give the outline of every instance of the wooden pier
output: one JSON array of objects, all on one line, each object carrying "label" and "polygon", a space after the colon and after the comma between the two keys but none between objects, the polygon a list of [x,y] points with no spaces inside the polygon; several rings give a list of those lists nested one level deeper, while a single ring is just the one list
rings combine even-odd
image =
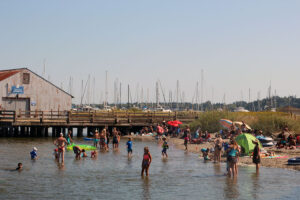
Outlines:
[{"label": "wooden pier", "polygon": [[60,132],[66,133],[66,130],[72,130],[76,128],[77,136],[83,136],[83,128],[87,128],[87,135],[97,129],[101,129],[105,127],[111,128],[112,127],[117,127],[123,131],[121,132],[128,132],[133,129],[137,129],[146,126],[154,126],[165,121],[179,120],[184,123],[188,123],[198,118],[199,113],[195,112],[140,112],[118,111],[112,111],[108,112],[104,111],[90,112],[56,111],[15,111],[2,111],[0,113],[0,136],[22,136],[45,137],[49,136],[49,128],[51,128],[53,137],[58,136]]}]

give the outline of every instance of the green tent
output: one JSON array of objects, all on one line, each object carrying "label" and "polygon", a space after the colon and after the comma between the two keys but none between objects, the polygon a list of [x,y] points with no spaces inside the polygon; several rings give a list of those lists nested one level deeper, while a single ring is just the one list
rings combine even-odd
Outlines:
[{"label": "green tent", "polygon": [[[244,133],[240,135],[235,138],[235,139],[238,144],[239,145],[244,149],[244,153],[247,155],[248,155],[252,153],[255,147],[255,146],[256,145],[251,142],[256,140],[256,137],[250,134]],[[262,146],[260,142],[258,141],[260,148],[262,148]]]}]

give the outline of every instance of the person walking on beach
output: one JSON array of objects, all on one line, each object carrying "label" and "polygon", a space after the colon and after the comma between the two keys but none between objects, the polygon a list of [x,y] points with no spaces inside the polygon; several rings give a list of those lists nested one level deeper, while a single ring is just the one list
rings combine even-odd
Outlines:
[{"label": "person walking on beach", "polygon": [[260,157],[260,150],[258,141],[256,140],[257,141],[252,141],[252,143],[256,145],[255,146],[253,153],[253,162],[256,166],[256,173],[259,173]]},{"label": "person walking on beach", "polygon": [[218,135],[214,142],[215,144],[214,151],[215,149],[214,154],[214,162],[220,162],[221,160],[221,156],[223,141],[220,134],[218,134]]},{"label": "person walking on beach", "polygon": [[162,151],[162,155],[164,158],[164,156],[168,157],[167,150],[169,148],[168,144],[166,140],[166,137],[163,137],[163,142],[162,149],[163,147]]},{"label": "person walking on beach", "polygon": [[60,133],[60,137],[54,141],[54,145],[56,145],[58,149],[58,163],[60,160],[61,157],[61,163],[64,163],[64,157],[65,147],[68,142],[67,141],[63,136],[63,133]]},{"label": "person walking on beach", "polygon": [[149,168],[152,161],[152,157],[149,151],[149,148],[148,147],[144,147],[144,153],[142,163],[142,167],[141,176],[145,175],[144,174],[145,171],[147,177],[148,175],[149,177]]}]

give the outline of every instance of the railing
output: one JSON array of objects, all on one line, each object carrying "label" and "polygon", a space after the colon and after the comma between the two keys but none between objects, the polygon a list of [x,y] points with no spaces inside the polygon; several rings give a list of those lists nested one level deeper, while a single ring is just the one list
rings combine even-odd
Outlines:
[{"label": "railing", "polygon": [[142,122],[152,123],[165,120],[166,121],[178,119],[185,121],[192,121],[198,117],[198,113],[194,112],[139,112],[117,111],[105,111],[89,112],[67,111],[22,111],[20,110],[16,112],[14,111],[0,111],[0,122],[16,122],[31,121],[38,122],[42,123],[51,122],[76,123],[81,123],[79,122],[87,123],[91,123],[112,122],[116,124],[119,123],[129,123],[133,122],[137,123]]}]

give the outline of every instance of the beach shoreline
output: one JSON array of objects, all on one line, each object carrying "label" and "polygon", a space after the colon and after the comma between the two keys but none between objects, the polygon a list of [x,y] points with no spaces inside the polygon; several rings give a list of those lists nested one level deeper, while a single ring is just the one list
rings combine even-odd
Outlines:
[{"label": "beach shoreline", "polygon": [[[293,150],[279,149],[274,148],[276,147],[272,147],[270,148],[265,148],[266,150],[275,152],[275,154],[283,157],[285,158],[261,158],[261,166],[263,167],[274,168],[280,168],[284,169],[300,171],[300,165],[287,165],[287,160],[291,158],[298,157],[300,157],[300,149]],[[201,149],[204,148],[211,148],[214,146],[213,142],[206,142],[205,143],[199,144],[188,144],[188,152],[189,152],[200,155],[201,158],[202,156]],[[172,144],[178,149],[185,151],[184,141],[185,140],[177,138],[169,137],[167,139],[170,144]],[[255,167],[255,166],[252,162],[252,158],[250,157],[239,157],[239,161],[238,165],[241,166],[251,166]],[[137,139],[147,141],[155,141],[155,137],[143,136],[132,136],[128,135],[130,136],[124,136],[125,138],[132,137],[133,139]],[[222,162],[226,162],[226,158],[222,156],[221,161]],[[214,155],[210,154],[211,158]],[[215,139],[213,138],[212,137],[212,141]]]}]

